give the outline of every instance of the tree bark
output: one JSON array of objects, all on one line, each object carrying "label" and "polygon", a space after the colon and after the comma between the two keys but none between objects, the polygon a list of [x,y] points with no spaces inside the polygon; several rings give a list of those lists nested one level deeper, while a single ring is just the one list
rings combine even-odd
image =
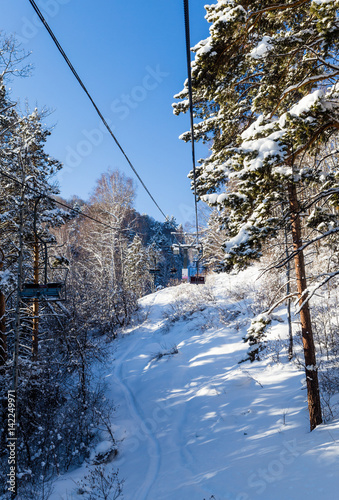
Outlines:
[{"label": "tree bark", "polygon": [[0,291],[0,366],[2,366],[6,363],[7,359],[7,347],[6,326],[5,316],[6,314],[6,303],[4,294]]},{"label": "tree bark", "polygon": [[[0,290],[0,366],[2,366],[6,363],[8,354],[7,347],[6,324],[6,303],[5,296]],[[0,271],[3,267],[3,261],[4,255],[1,249],[0,251],[2,255],[0,262]]]},{"label": "tree bark", "polygon": [[309,304],[306,300],[308,295],[305,292],[307,285],[305,269],[305,264],[303,251],[300,251],[302,244],[299,203],[295,184],[290,182],[288,188],[291,219],[291,225],[293,244],[293,251],[296,253],[294,259],[298,294],[299,298],[301,327],[304,353],[309,415],[310,417],[310,427],[311,431],[318,425],[322,423],[322,419],[316,358]]},{"label": "tree bark", "polygon": [[[39,323],[39,299],[34,297],[33,302],[33,314],[32,337],[32,356],[34,362],[38,359],[38,345]],[[38,239],[36,235],[34,235],[34,282],[37,286],[39,283],[39,244]]]},{"label": "tree bark", "polygon": [[[287,313],[288,325],[289,335],[288,358],[290,362],[293,358],[293,332],[292,327],[291,304],[291,300],[290,296],[287,300]],[[286,267],[286,276],[287,280],[286,291],[286,295],[289,296],[290,294],[290,288],[291,270],[289,257],[288,240],[288,231],[285,227],[285,252],[287,260]],[[283,214],[283,209],[282,212]]]}]

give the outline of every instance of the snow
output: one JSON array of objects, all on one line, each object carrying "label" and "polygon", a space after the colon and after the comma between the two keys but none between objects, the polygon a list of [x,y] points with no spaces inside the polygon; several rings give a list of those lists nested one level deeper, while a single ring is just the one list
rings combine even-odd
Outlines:
[{"label": "snow", "polygon": [[309,94],[304,97],[295,105],[290,109],[290,114],[293,116],[299,116],[304,113],[308,112],[312,106],[314,106],[324,95],[324,91],[320,89],[313,92],[313,93]]},{"label": "snow", "polygon": [[207,202],[211,204],[213,204],[217,203],[219,196],[217,193],[211,193],[213,194],[203,195],[201,197],[202,200]]},{"label": "snow", "polygon": [[[239,162],[238,154],[246,155],[243,161],[244,171],[253,171],[260,170],[266,163],[273,163],[277,161],[283,162],[286,152],[286,147],[283,143],[283,139],[288,132],[287,119],[288,116],[299,118],[307,123],[315,123],[315,118],[311,116],[305,116],[316,106],[320,108],[322,112],[330,112],[334,110],[333,96],[336,92],[336,85],[326,90],[318,89],[302,98],[294,105],[290,109],[288,113],[284,113],[277,119],[265,119],[264,115],[259,115],[257,118],[241,135],[243,141],[240,147],[235,151],[237,152],[231,160],[237,166]],[[273,173],[286,177],[292,176],[292,169],[283,165],[279,165],[273,168]],[[239,177],[243,172],[236,171],[231,173],[229,177]]]},{"label": "snow", "polygon": [[266,53],[270,50],[271,46],[270,42],[272,38],[268,36],[264,36],[263,38],[255,48],[249,54],[251,58],[255,59],[259,59],[266,55]]},{"label": "snow", "polygon": [[312,0],[312,3],[319,5],[325,4],[334,3],[335,0]]},{"label": "snow", "polygon": [[256,134],[268,130],[268,131],[274,127],[274,122],[269,123],[265,125],[262,125],[262,124],[264,120],[264,116],[263,115],[259,115],[257,119],[241,134],[242,139],[246,140],[250,139]]},{"label": "snow", "polygon": [[[193,49],[196,53],[196,57],[201,57],[201,56],[210,52],[211,52],[212,48],[213,48],[212,43],[212,38],[210,37],[204,40],[203,40],[196,45]],[[214,55],[217,53],[213,52],[209,55]]]},{"label": "snow", "polygon": [[244,161],[244,166],[251,170],[258,170],[262,167],[265,160],[268,160],[274,156],[282,156],[282,147],[279,141],[285,134],[285,130],[281,130],[273,132],[267,137],[251,140],[244,141],[242,145],[243,151],[245,153],[250,153],[257,152],[256,158],[248,160],[247,157]]},{"label": "snow", "polygon": [[[244,8],[240,5],[232,9],[229,9],[224,15],[220,15],[218,19],[218,22],[228,23],[234,21],[239,15],[239,13],[242,13],[246,15],[246,12]],[[211,30],[212,32],[213,28],[212,26]]]},{"label": "snow", "polygon": [[[319,426],[310,434],[305,389],[305,375],[296,364],[288,363],[286,353],[280,354],[280,363],[268,358],[260,362],[239,364],[249,346],[242,341],[253,317],[248,285],[256,292],[258,269],[252,268],[237,275],[215,275],[208,277],[206,285],[197,286],[187,284],[164,289],[141,299],[140,304],[143,321],[122,331],[117,339],[110,344],[109,360],[99,373],[107,384],[107,397],[112,398],[117,408],[113,418],[113,430],[119,451],[118,456],[107,466],[107,470],[119,469],[119,478],[124,479],[123,498],[128,500],[250,500],[260,498],[265,500],[336,499],[338,480],[338,464],[339,420]],[[84,498],[76,493],[75,482],[81,480],[87,471],[84,466],[60,477],[55,484],[51,500],[67,500]],[[272,339],[288,338],[286,323],[272,321]],[[105,451],[110,448],[106,436],[94,451]],[[170,355],[175,345],[179,353]],[[181,318],[177,311],[186,311]],[[284,309],[279,314],[284,317]]]},{"label": "snow", "polygon": [[291,167],[281,166],[277,167],[274,167],[273,172],[280,175],[280,176],[284,176],[289,177],[291,176],[293,172]]},{"label": "snow", "polygon": [[237,235],[232,238],[229,239],[225,245],[225,251],[227,254],[234,248],[246,243],[248,241],[249,237],[248,229],[252,228],[252,223],[246,223],[240,229]]}]

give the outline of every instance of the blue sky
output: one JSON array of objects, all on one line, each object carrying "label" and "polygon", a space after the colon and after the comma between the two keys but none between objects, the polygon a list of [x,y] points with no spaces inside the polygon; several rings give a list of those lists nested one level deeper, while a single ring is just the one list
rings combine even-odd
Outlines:
[{"label": "blue sky", "polygon": [[[115,0],[36,0],[59,41],[107,120],[125,151],[161,208],[167,214],[174,215],[179,223],[192,219],[194,202],[187,175],[191,167],[191,146],[178,139],[179,135],[189,128],[189,116],[175,117],[172,112],[173,95],[182,89],[186,75],[183,0],[131,0],[127,2]],[[34,68],[31,78],[15,79],[11,82],[12,98],[19,99],[24,106],[26,98],[30,107],[47,107],[54,111],[46,120],[47,126],[55,126],[47,148],[47,152],[64,163],[64,168],[59,180],[62,195],[67,198],[74,194],[87,199],[100,175],[109,168],[118,169],[134,179],[134,174],[113,141],[103,129],[99,118],[35,14],[28,0],[0,0],[0,29],[7,34],[15,33],[23,48],[32,53],[29,59]],[[204,0],[190,0],[191,46],[208,36],[208,24],[205,19]],[[142,213],[147,213],[159,220],[164,219],[137,181],[136,209]],[[197,158],[208,155],[207,147],[198,145]]]}]

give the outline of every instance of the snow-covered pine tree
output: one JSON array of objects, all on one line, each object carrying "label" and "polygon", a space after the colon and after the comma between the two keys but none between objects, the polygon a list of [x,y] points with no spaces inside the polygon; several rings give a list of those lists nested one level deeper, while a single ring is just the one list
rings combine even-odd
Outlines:
[{"label": "snow-covered pine tree", "polygon": [[[0,246],[4,254],[2,270],[1,291],[6,302],[6,297],[11,296],[13,301],[14,296],[13,291],[16,287],[17,266],[19,257],[19,227],[20,213],[22,213],[23,260],[23,271],[22,280],[33,281],[34,272],[33,267],[34,253],[37,262],[42,250],[38,239],[41,237],[53,243],[54,239],[48,228],[60,226],[68,216],[63,210],[58,209],[52,198],[58,193],[58,189],[51,184],[53,176],[61,169],[61,164],[49,156],[44,150],[45,144],[50,132],[41,124],[42,114],[36,109],[31,113],[23,115],[17,110],[17,105],[10,100],[5,85],[9,77],[15,74],[22,76],[27,76],[27,66],[20,71],[20,66],[27,56],[18,48],[14,38],[0,37],[0,184],[0,219],[1,225]],[[33,356],[37,356],[38,342],[37,335],[33,344]],[[36,217],[34,222],[34,212]]]},{"label": "snow-covered pine tree", "polygon": [[[7,352],[6,316],[6,303],[5,290],[8,279],[8,272],[6,272],[4,268],[5,260],[5,254],[3,246],[3,242],[1,242],[0,253],[0,366],[3,366],[7,360],[8,353]],[[6,91],[1,79],[0,80],[0,166],[3,162],[4,147],[6,140],[6,132],[10,126],[11,120],[9,113],[10,106],[6,98]],[[7,214],[0,208],[0,226],[0,231],[3,235],[9,222]],[[4,180],[1,176],[0,176],[0,187]],[[0,199],[0,207],[4,202]]]},{"label": "snow-covered pine tree", "polygon": [[[108,416],[103,410],[105,404],[100,389],[95,390],[89,380],[91,354],[94,349],[89,330],[75,324],[66,307],[62,308],[64,314],[59,316],[57,306],[44,303],[49,314],[44,315],[44,306],[39,310],[40,327],[43,337],[39,343],[39,359],[31,362],[32,332],[32,302],[18,301],[20,324],[20,345],[17,350],[20,369],[18,393],[18,435],[17,439],[18,461],[18,498],[46,497],[46,482],[51,476],[69,468],[72,463],[81,463],[89,452],[88,444],[94,436],[90,429],[99,427]],[[7,445],[7,391],[12,385],[13,362],[11,354],[13,350],[13,310],[16,306],[16,288],[18,269],[20,213],[23,217],[23,278],[32,281],[34,273],[34,210],[36,207],[36,234],[49,242],[53,242],[55,228],[69,216],[58,209],[52,198],[59,192],[51,183],[53,174],[62,166],[45,153],[45,145],[49,132],[44,129],[39,112],[21,114],[5,92],[4,79],[8,74],[22,74],[18,67],[23,57],[15,48],[15,42],[7,39],[3,40],[0,34],[0,260],[4,261],[0,272],[0,290],[7,302],[5,339],[9,338],[9,354],[7,362],[1,366],[0,404],[0,448],[5,450]],[[6,495],[7,488],[8,458],[6,454],[0,454],[0,496]]]},{"label": "snow-covered pine tree", "polygon": [[[29,73],[29,67],[21,65],[27,56],[23,51],[19,49],[14,38],[5,36],[0,33],[0,168],[6,166],[8,150],[7,144],[11,141],[12,133],[12,128],[16,123],[16,114],[13,110],[15,103],[11,102],[6,92],[5,81],[10,75],[25,76]],[[3,239],[1,239],[0,244],[1,261],[0,266],[0,366],[4,364],[7,359],[7,342],[6,319],[6,292],[10,286],[12,276],[8,269],[7,249],[5,247]],[[2,209],[4,199],[0,199],[0,233],[2,236],[7,233],[8,229],[11,224],[11,215]],[[0,175],[0,185],[5,187],[6,194],[10,196],[8,179]]]},{"label": "snow-covered pine tree", "polygon": [[[7,181],[6,194],[3,198],[2,210],[8,215],[12,225],[7,227],[5,235],[9,252],[12,256],[12,271],[16,273],[16,267],[18,260],[18,237],[20,213],[22,212],[23,222],[23,267],[22,282],[33,282],[35,278],[40,283],[44,282],[44,257],[45,248],[42,241],[46,242],[50,245],[56,242],[50,229],[61,225],[69,218],[69,214],[57,207],[52,197],[59,193],[57,187],[51,184],[52,177],[62,168],[60,162],[50,157],[44,150],[46,141],[50,132],[42,126],[40,113],[36,110],[26,116],[21,117],[15,112],[17,125],[12,128],[11,139],[7,145],[7,161],[2,164],[3,176]],[[33,305],[33,343],[32,348],[33,358],[37,360],[38,350],[38,300],[35,298]],[[27,325],[27,342],[32,335]]]},{"label": "snow-covered pine tree", "polygon": [[203,233],[202,237],[203,251],[203,261],[206,268],[211,270],[218,271],[224,256],[223,248],[223,244],[225,240],[226,236],[225,231],[220,228],[220,223],[218,210],[214,209],[210,214],[207,221],[207,225],[206,229]]},{"label": "snow-covered pine tree", "polygon": [[[322,160],[318,155],[319,149],[339,129],[338,86],[338,0],[289,0],[285,2],[234,0],[219,0],[216,4],[207,6],[206,20],[211,23],[210,36],[194,46],[195,59],[192,65],[193,99],[196,120],[195,133],[197,139],[212,143],[210,156],[197,167],[197,187],[200,198],[219,210],[221,227],[227,231],[228,237],[223,246],[225,254],[222,264],[223,269],[242,268],[255,258],[260,258],[263,242],[276,234],[286,223],[290,224],[293,240],[293,248],[300,305],[311,430],[321,422],[321,411],[311,322],[307,297],[307,286],[301,235],[303,221],[300,216],[306,203],[308,208],[319,201],[336,204],[339,171],[324,172]],[[177,97],[182,101],[174,105],[175,114],[188,110],[187,82],[184,89]],[[302,195],[305,185],[312,185],[317,194],[310,200],[303,200]],[[306,154],[314,159],[312,169],[303,162]],[[281,203],[286,207],[284,215],[280,215]],[[190,132],[181,136],[186,141],[190,139]]]}]

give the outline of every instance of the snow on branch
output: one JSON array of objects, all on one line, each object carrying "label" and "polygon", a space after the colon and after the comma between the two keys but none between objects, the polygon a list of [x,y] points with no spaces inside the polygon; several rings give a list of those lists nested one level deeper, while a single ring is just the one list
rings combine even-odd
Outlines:
[{"label": "snow on branch", "polygon": [[[339,270],[334,272],[330,273],[323,274],[317,277],[326,276],[323,280],[319,282],[314,285],[307,288],[299,298],[297,302],[295,303],[296,307],[299,301],[299,305],[299,306],[296,311],[297,315],[305,305],[312,298],[316,292],[318,290],[327,283],[334,277],[339,275]],[[301,299],[303,303],[300,303]]]},{"label": "snow on branch", "polygon": [[274,303],[265,313],[266,314],[270,316],[275,309],[281,304],[287,300],[296,296],[298,296],[298,292],[294,292],[287,295],[286,295]]},{"label": "snow on branch", "polygon": [[[313,205],[321,200],[321,199],[326,198],[339,193],[339,187],[335,187],[337,188],[332,188],[317,194],[310,202],[309,204],[304,207],[304,210],[306,210],[310,209]],[[338,152],[337,150],[336,153]]]},{"label": "snow on branch", "polygon": [[252,17],[264,14],[264,13],[273,11],[278,10],[285,10],[291,8],[297,7],[309,2],[309,0],[298,0],[293,3],[289,4],[283,3],[285,4],[277,4],[269,6],[266,7],[262,9],[252,13],[249,17],[249,19]]},{"label": "snow on branch", "polygon": [[285,266],[288,262],[292,260],[297,254],[303,251],[309,246],[321,240],[322,239],[339,232],[339,227],[336,227],[332,229],[309,241],[305,243],[300,247],[292,252],[291,253],[290,255],[278,263],[275,267],[278,269]]},{"label": "snow on branch", "polygon": [[[316,75],[306,78],[300,82],[289,87],[282,93],[281,97],[276,106],[272,111],[271,116],[274,116],[275,112],[279,107],[281,103],[289,93],[298,90],[303,87],[312,83],[316,83],[328,79],[333,78],[339,74],[339,68],[336,71],[330,74],[324,73],[320,75]],[[300,103],[296,105],[291,109],[290,114],[295,114],[296,109],[299,111],[298,115],[301,115],[300,108],[301,101],[308,102],[314,98],[314,102],[311,102],[311,106],[325,94],[322,90],[316,90],[316,91],[308,95],[301,99]],[[302,111],[306,111],[310,108],[309,104],[308,109],[303,108]]]}]

